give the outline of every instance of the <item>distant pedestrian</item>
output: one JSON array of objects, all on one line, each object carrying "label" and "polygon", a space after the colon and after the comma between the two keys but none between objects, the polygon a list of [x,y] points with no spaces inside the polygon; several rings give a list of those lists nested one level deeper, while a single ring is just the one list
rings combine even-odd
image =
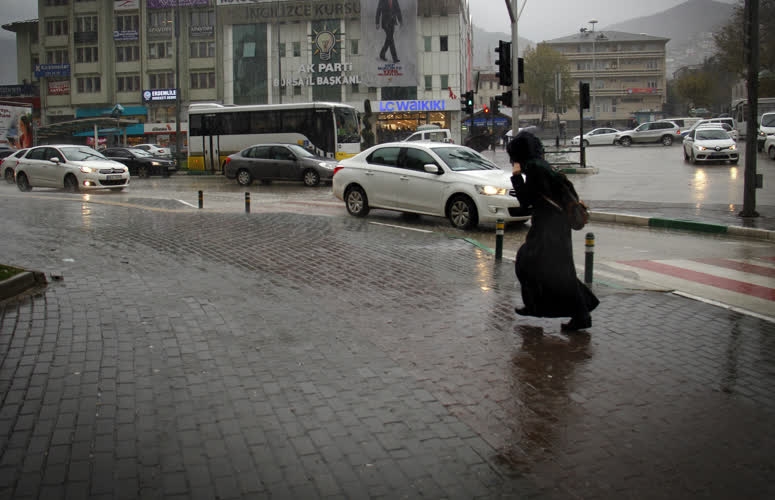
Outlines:
[{"label": "distant pedestrian", "polygon": [[600,302],[587,286],[578,279],[573,259],[571,229],[567,216],[559,207],[565,206],[564,199],[568,192],[576,196],[572,183],[561,173],[553,171],[551,167],[544,159],[544,152],[542,142],[531,133],[522,131],[511,140],[507,149],[513,167],[511,181],[521,206],[532,209],[531,225],[524,243],[519,249],[516,256],[515,271],[521,286],[521,292],[524,305],[515,309],[519,315],[545,317],[571,317],[570,322],[562,324],[562,331],[573,331],[586,329],[592,326],[590,313]]}]

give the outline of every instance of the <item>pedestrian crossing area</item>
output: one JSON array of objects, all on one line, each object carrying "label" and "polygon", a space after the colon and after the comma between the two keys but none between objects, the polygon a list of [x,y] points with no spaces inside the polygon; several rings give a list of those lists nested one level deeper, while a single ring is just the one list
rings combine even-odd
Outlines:
[{"label": "pedestrian crossing area", "polygon": [[751,312],[775,321],[775,255],[742,259],[721,258],[672,259],[662,260],[634,260],[606,262],[606,269],[617,271],[618,277],[627,276],[629,281],[642,282],[658,289],[668,290],[688,296],[747,312]]}]

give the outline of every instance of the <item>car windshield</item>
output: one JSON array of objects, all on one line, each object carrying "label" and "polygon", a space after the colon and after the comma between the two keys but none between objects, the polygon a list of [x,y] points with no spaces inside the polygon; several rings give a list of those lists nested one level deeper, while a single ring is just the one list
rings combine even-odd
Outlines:
[{"label": "car windshield", "polygon": [[770,127],[775,127],[775,114],[767,114],[769,115],[764,115],[762,118],[761,126]]},{"label": "car windshield", "polygon": [[59,148],[67,160],[72,161],[82,161],[103,160],[107,158],[97,151],[87,146],[82,146],[78,147],[67,147]]},{"label": "car windshield", "polygon": [[472,149],[465,147],[438,147],[431,148],[449,167],[452,171],[480,170],[486,170],[499,169],[499,167],[489,160]]},{"label": "car windshield", "polygon": [[725,130],[721,129],[708,129],[706,130],[699,130],[696,135],[696,140],[710,140],[729,139],[729,135]]},{"label": "car windshield", "polygon": [[138,157],[153,157],[153,155],[147,151],[137,148],[130,148],[129,151],[133,154]]},{"label": "car windshield", "polygon": [[294,144],[291,144],[287,145],[297,156],[303,158],[316,156],[313,154],[308,150],[298,145]]}]

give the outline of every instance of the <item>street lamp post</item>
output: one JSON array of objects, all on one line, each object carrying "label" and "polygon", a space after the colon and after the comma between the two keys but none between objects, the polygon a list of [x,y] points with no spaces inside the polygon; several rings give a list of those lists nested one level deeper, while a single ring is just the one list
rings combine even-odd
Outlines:
[{"label": "street lamp post", "polygon": [[176,90],[175,94],[176,98],[175,107],[176,119],[175,134],[175,142],[176,148],[174,157],[178,166],[181,162],[182,139],[181,132],[181,97],[180,72],[180,0],[177,0],[175,5],[174,20],[175,52],[175,82]]},{"label": "street lamp post", "polygon": [[590,91],[591,95],[592,103],[592,116],[593,126],[596,122],[596,53],[595,41],[596,41],[595,29],[595,25],[598,21],[595,19],[593,19],[588,22],[592,25],[592,86]]}]

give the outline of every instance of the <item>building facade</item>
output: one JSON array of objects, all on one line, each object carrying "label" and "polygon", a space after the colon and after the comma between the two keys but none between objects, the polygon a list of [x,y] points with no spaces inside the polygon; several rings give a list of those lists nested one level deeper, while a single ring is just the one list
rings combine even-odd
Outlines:
[{"label": "building facade", "polygon": [[[591,108],[584,112],[585,117],[592,120],[593,124],[602,125],[609,123],[622,125],[634,119],[640,122],[663,118],[662,109],[667,100],[667,84],[666,45],[669,39],[641,34],[635,34],[613,31],[583,31],[576,34],[543,42],[564,55],[570,61],[570,74],[574,82],[574,89],[578,96],[578,82],[589,83]],[[578,108],[571,108],[559,116],[561,120],[578,122],[579,114]]]},{"label": "building facade", "polygon": [[45,125],[82,118],[107,115],[120,103],[125,117],[140,122],[127,128],[128,142],[174,143],[178,121],[185,133],[187,108],[191,103],[251,104],[331,101],[348,103],[363,112],[365,100],[370,100],[378,141],[400,138],[422,124],[435,123],[460,133],[460,96],[471,86],[472,40],[468,0],[401,0],[396,26],[385,25],[386,14],[378,12],[378,0],[38,0],[38,20],[7,23],[3,28],[16,33],[19,79],[36,83],[40,90],[40,124]]}]

